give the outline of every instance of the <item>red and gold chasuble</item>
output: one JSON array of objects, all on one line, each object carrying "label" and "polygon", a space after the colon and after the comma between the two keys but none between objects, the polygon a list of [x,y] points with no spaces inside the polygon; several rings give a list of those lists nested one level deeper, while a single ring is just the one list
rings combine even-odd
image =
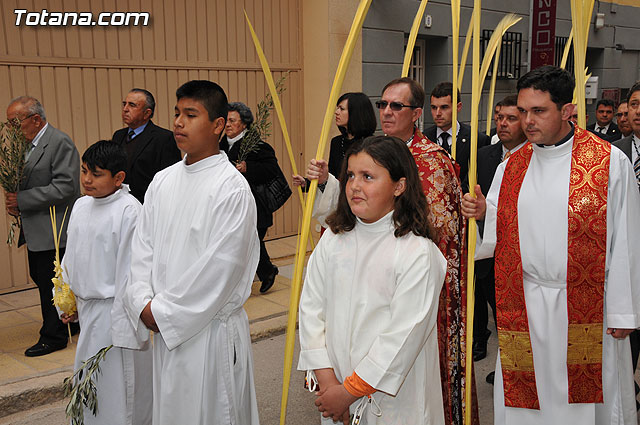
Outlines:
[{"label": "red and gold chasuble", "polygon": [[[603,403],[602,376],[602,349],[606,237],[606,215],[611,144],[576,126],[571,156],[568,209],[568,254],[567,277],[568,343],[567,349],[568,403]],[[497,322],[506,406],[534,409],[539,409],[533,357],[523,286],[523,274],[518,225],[518,196],[534,150],[530,143],[511,156],[505,170],[498,201],[495,259]]]},{"label": "red and gold chasuble", "polygon": [[440,368],[445,421],[446,425],[463,425],[464,421],[465,385],[470,382],[473,386],[472,417],[472,424],[479,424],[474,376],[465,381],[466,344],[466,246],[465,242],[466,222],[461,213],[462,190],[455,166],[448,154],[442,147],[430,141],[416,129],[410,148],[418,169],[424,193],[428,201],[430,223],[438,234],[434,241],[447,260],[447,270],[444,284],[440,295],[437,322]]}]

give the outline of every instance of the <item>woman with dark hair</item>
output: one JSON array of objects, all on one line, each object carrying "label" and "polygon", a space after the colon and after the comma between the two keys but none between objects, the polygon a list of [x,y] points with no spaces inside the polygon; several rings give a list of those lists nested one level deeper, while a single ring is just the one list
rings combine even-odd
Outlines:
[{"label": "woman with dark hair", "polygon": [[327,220],[331,230],[325,232],[309,260],[300,303],[300,352],[298,369],[306,372],[310,391],[317,391],[315,404],[323,415],[322,424],[347,423],[351,412],[367,425],[386,424],[420,425],[445,423],[440,381],[438,342],[436,327],[439,297],[446,273],[446,260],[431,238],[427,201],[423,192],[416,164],[406,144],[398,138],[386,136],[367,137],[347,152],[341,174],[338,207]]},{"label": "woman with dark hair", "polygon": [[[337,102],[335,117],[336,124],[341,134],[333,138],[330,143],[330,150],[328,166],[330,174],[337,178],[339,175],[343,159],[348,149],[357,142],[373,134],[376,128],[376,118],[372,104],[368,96],[361,92],[350,92],[342,94]],[[293,175],[293,184],[297,186],[308,185],[309,181],[299,175]],[[320,186],[327,181],[319,181]]]},{"label": "woman with dark hair", "polygon": [[253,114],[248,106],[240,102],[230,102],[225,129],[225,133],[219,144],[220,150],[226,152],[229,159],[243,175],[249,184],[254,195],[257,211],[257,229],[260,242],[260,258],[256,272],[262,283],[259,291],[264,294],[274,285],[275,278],[279,271],[277,267],[272,264],[263,239],[269,227],[273,225],[273,214],[255,193],[255,187],[265,183],[277,176],[280,171],[274,149],[267,142],[260,141],[256,147],[247,154],[246,159],[239,161],[240,150],[244,137],[254,121]]}]

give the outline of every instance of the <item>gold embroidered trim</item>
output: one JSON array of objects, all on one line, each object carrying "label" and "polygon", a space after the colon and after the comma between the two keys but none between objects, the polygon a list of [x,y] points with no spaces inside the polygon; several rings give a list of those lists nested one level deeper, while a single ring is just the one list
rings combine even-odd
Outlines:
[{"label": "gold embroidered trim", "polygon": [[501,361],[503,369],[518,371],[534,371],[534,366],[533,357],[531,344],[528,332],[499,330],[498,334],[501,357]]}]

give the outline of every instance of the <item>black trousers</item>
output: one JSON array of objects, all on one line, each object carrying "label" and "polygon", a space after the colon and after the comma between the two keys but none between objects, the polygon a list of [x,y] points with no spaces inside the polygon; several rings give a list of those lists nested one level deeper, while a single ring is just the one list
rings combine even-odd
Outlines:
[{"label": "black trousers", "polygon": [[256,273],[261,281],[265,280],[272,273],[275,266],[271,263],[270,258],[263,240],[268,228],[257,228],[260,244],[260,256],[258,265]]},{"label": "black trousers", "polygon": [[635,374],[635,372],[637,367],[640,350],[640,330],[635,330],[629,336],[630,340],[632,356],[633,370]]},{"label": "black trousers", "polygon": [[497,327],[496,311],[495,288],[495,276],[493,264],[493,259],[481,260],[482,261],[491,261],[491,266],[488,272],[483,277],[476,277],[475,287],[474,320],[473,324],[474,340],[483,341],[488,329],[488,304],[493,311],[494,321]]},{"label": "black trousers", "polygon": [[[55,258],[55,250],[39,251],[32,251],[28,250],[28,256],[29,272],[32,279],[36,284],[39,290],[41,309],[43,324],[40,330],[40,337],[38,342],[56,346],[61,346],[66,345],[68,338],[67,329],[62,322],[59,317],[52,300],[53,296],[53,284],[51,279],[54,277],[53,262]],[[64,248],[60,248],[60,259],[64,254]]]}]

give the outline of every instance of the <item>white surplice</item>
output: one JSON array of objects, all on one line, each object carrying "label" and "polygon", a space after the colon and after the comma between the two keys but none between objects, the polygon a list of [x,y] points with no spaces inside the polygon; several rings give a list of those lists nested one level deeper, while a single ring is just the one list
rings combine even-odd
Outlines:
[{"label": "white surplice", "polygon": [[95,417],[87,408],[84,413],[84,422],[88,425],[104,424],[115,425],[143,425],[151,423],[152,390],[152,357],[150,347],[145,337],[139,338],[123,309],[122,298],[129,276],[131,252],[131,243],[141,205],[129,192],[128,186],[124,184],[122,189],[105,198],[82,197],[76,201],[69,220],[66,252],[62,262],[64,278],[75,294],[81,331],[78,339],[74,368],[78,369],[85,360],[93,356],[101,349],[113,344],[101,365],[101,373],[97,378],[98,413]]},{"label": "white surplice", "polygon": [[184,160],[157,173],[145,194],[145,201],[132,246],[131,283],[125,294],[125,306],[131,320],[136,321],[138,330],[146,328],[138,318],[146,304],[151,300],[151,310],[160,331],[154,337],[153,387],[154,391],[153,425],[168,424],[210,425],[223,424],[251,425],[259,424],[253,377],[249,325],[243,305],[249,296],[259,256],[255,203],[247,182],[222,152],[189,165]]},{"label": "white surplice", "polygon": [[[495,424],[521,425],[556,424],[604,425],[615,424],[636,424],[636,410],[629,338],[619,340],[605,334],[607,328],[635,328],[640,326],[640,224],[640,199],[631,164],[621,151],[614,147],[611,152],[607,208],[607,231],[603,344],[603,374],[604,404],[568,404],[567,351],[567,334],[568,330],[566,280],[567,275],[569,178],[573,139],[559,146],[543,147],[534,145],[531,161],[523,181],[518,201],[519,236],[523,270],[523,283],[533,354],[540,410],[505,407],[500,359],[498,355],[494,391],[494,408]],[[506,162],[498,167],[488,195],[483,240],[478,239],[477,259],[493,256],[496,240],[496,220],[498,199]]]},{"label": "white surplice", "polygon": [[[409,425],[444,424],[444,417],[441,390],[436,321],[439,297],[446,271],[446,260],[434,243],[427,239],[410,234],[397,238],[393,234],[392,212],[376,222],[367,224],[358,220],[353,230],[337,235],[327,229],[310,258],[300,304],[300,341],[301,347],[298,369],[306,371],[332,367],[341,382],[355,371],[366,382],[378,390],[372,396],[379,405],[382,413],[380,417],[375,415],[377,410],[371,405],[367,406],[362,424]],[[329,419],[323,419],[323,423],[334,423]],[[352,414],[358,402],[351,406]]]}]

